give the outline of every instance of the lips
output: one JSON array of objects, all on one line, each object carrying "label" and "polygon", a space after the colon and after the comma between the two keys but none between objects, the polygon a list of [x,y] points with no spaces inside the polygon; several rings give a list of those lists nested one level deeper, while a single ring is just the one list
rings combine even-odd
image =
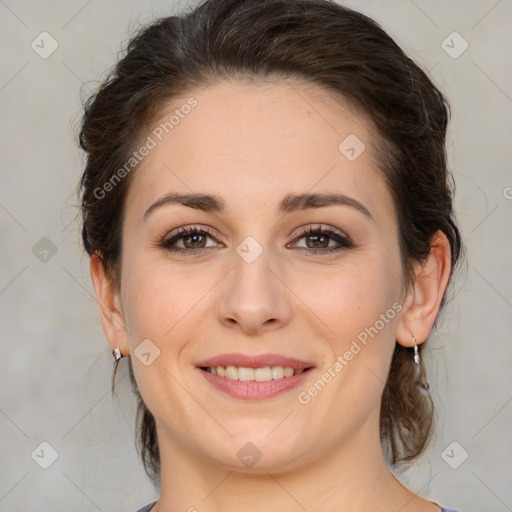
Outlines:
[{"label": "lips", "polygon": [[204,379],[216,389],[234,398],[248,400],[269,399],[290,391],[303,383],[305,379],[309,378],[310,372],[315,366],[310,362],[277,354],[246,355],[235,353],[229,353],[216,356],[198,363],[197,368]]},{"label": "lips", "polygon": [[295,372],[299,370],[315,367],[313,363],[277,354],[272,354],[250,355],[235,353],[222,354],[200,362],[196,366],[203,369],[220,366],[225,367],[229,366],[251,368],[258,368],[278,366],[287,367],[291,367]]}]

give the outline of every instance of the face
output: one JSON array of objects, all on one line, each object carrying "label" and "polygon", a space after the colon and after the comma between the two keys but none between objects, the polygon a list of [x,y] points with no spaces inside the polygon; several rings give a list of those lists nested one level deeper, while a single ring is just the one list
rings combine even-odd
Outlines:
[{"label": "face", "polygon": [[[395,343],[395,332],[404,296],[398,241],[398,229],[393,202],[376,162],[373,132],[364,118],[317,86],[282,82],[270,84],[220,83],[173,101],[171,112],[193,96],[198,104],[161,139],[135,172],[126,200],[119,302],[127,333],[123,352],[129,352],[141,394],[156,419],[161,447],[186,450],[206,464],[211,463],[243,472],[249,455],[261,459],[252,470],[289,469],[302,465],[376,431],[381,397]],[[171,194],[213,196],[186,205]]]}]

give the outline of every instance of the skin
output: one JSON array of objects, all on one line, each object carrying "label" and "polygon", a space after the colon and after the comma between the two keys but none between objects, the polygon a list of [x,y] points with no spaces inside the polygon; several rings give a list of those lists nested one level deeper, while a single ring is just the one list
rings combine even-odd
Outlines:
[{"label": "skin", "polygon": [[[123,234],[120,288],[113,286],[98,256],[91,257],[91,271],[104,331],[109,344],[131,358],[140,392],[156,420],[162,460],[161,496],[153,511],[198,510],[202,512],[259,511],[318,511],[351,510],[437,512],[440,507],[405,488],[390,472],[383,457],[379,436],[379,406],[395,343],[410,347],[425,340],[433,326],[450,272],[450,249],[445,235],[439,231],[433,240],[431,254],[424,266],[416,265],[416,280],[411,287],[403,281],[398,242],[398,225],[392,197],[377,166],[372,127],[365,118],[316,85],[283,81],[268,83],[220,82],[172,101],[170,112],[194,95],[199,105],[154,148],[135,173],[127,197]],[[195,365],[202,360],[227,352],[251,354],[277,353],[313,362],[315,367],[300,388],[263,401],[236,399],[222,393],[207,383]],[[403,308],[306,406],[298,402],[297,392],[308,389],[361,332],[372,325],[397,302]],[[370,212],[372,219],[351,206],[332,206],[280,214],[278,204],[289,193],[340,193],[360,201]],[[225,213],[206,212],[173,203],[157,208],[144,220],[144,214],[152,204],[170,192],[216,194],[225,200]],[[178,241],[180,248],[200,247],[200,255],[180,255],[158,245],[160,240],[182,226],[208,227],[212,236]],[[311,248],[338,247],[335,239],[297,238],[299,228],[319,226],[347,235],[355,246],[331,253],[313,254]],[[337,147],[350,134],[355,134],[367,147],[355,161],[349,161]],[[248,235],[253,237],[263,249],[260,257],[248,264],[235,250]],[[132,353],[146,338],[157,346],[161,354],[147,367]],[[248,441],[255,445],[263,457],[251,468],[242,464],[236,454]]]}]

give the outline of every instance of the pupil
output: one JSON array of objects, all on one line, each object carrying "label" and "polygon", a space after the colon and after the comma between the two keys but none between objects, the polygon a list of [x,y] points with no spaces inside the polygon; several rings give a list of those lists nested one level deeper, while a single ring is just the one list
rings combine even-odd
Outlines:
[{"label": "pupil", "polygon": [[[199,234],[193,234],[195,235],[190,235],[185,238],[185,246],[189,247],[188,246],[187,242],[192,240],[192,245],[195,245],[197,242],[197,238],[201,238],[203,236]],[[203,247],[204,245],[205,244],[201,245],[198,247]],[[192,248],[194,248],[193,246]]]},{"label": "pupil", "polygon": [[[312,248],[319,247],[316,245],[315,244],[323,239],[324,243],[321,247],[323,248],[328,246],[326,244],[325,246],[325,241],[328,237],[324,235],[311,235],[313,236],[309,236],[309,239],[315,240],[315,242],[313,242],[313,246]],[[311,249],[311,246],[308,242],[308,247],[310,247]]]}]

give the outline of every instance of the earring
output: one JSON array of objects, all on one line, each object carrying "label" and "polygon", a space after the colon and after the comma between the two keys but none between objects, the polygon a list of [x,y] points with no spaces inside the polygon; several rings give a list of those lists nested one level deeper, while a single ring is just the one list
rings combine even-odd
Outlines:
[{"label": "earring", "polygon": [[111,386],[112,396],[114,396],[115,380],[116,373],[119,362],[122,357],[123,359],[123,354],[122,354],[120,349],[119,348],[115,348],[112,352],[113,355],[115,359],[113,366],[113,370],[111,380]]},{"label": "earring", "polygon": [[419,352],[416,340],[414,336],[413,335],[412,339],[414,342],[414,363],[417,365],[415,366],[419,366],[420,359]]},{"label": "earring", "polygon": [[[415,372],[418,378],[421,371],[420,364],[420,358],[419,351],[416,339],[413,335],[412,338],[413,342],[414,340],[414,356]],[[419,385],[423,390],[424,393],[427,393],[429,389],[429,385],[427,381],[423,378],[421,379],[417,379],[420,381],[424,381],[419,383]],[[424,377],[423,374],[422,377]]]}]

